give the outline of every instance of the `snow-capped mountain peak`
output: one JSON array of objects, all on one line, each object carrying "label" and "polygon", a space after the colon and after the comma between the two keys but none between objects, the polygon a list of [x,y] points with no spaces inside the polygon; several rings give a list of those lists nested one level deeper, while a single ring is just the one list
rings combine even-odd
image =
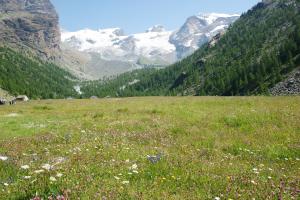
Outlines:
[{"label": "snow-capped mountain peak", "polygon": [[[97,60],[90,61],[90,66],[95,67],[102,65],[102,68],[112,67],[116,66],[116,62],[121,66],[127,65],[132,66],[136,66],[170,64],[189,55],[205,43],[211,40],[218,33],[228,28],[231,23],[238,19],[239,15],[222,14],[214,13],[202,13],[188,18],[183,26],[176,31],[168,31],[161,25],[156,25],[150,28],[145,32],[128,35],[124,34],[124,31],[120,28],[112,28],[95,30],[85,29],[74,32],[62,31],[61,38],[66,47],[81,51]],[[113,66],[105,66],[107,62],[112,63]]]},{"label": "snow-capped mountain peak", "polygon": [[211,13],[203,13],[188,18],[183,26],[170,37],[170,42],[176,46],[177,52],[177,57],[180,59],[192,53],[201,46],[205,43],[212,39],[213,36],[226,29],[236,20],[239,18],[239,15],[234,14],[234,15],[227,14]]},{"label": "snow-capped mountain peak", "polygon": [[[166,31],[160,24],[151,28],[147,32],[143,33],[139,33],[130,35],[125,35],[121,28],[116,28],[93,30],[88,29],[80,30],[76,32],[62,32],[62,41],[72,47],[80,51],[91,52],[95,52],[100,54],[103,59],[108,60],[127,60],[131,60],[135,62],[141,57],[144,57],[150,60],[164,59],[163,56],[175,52],[175,46],[169,42],[170,35],[174,32],[170,31]],[[170,60],[166,60],[170,58],[166,58],[165,63],[175,62],[175,56]]]}]

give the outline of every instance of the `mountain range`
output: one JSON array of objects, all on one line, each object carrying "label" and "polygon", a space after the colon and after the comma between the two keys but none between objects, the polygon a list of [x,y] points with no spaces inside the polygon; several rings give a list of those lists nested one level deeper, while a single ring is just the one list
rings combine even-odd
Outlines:
[{"label": "mountain range", "polygon": [[85,54],[88,59],[84,64],[85,68],[83,69],[85,73],[98,78],[114,75],[134,69],[148,67],[166,66],[175,62],[191,54],[204,44],[212,39],[212,37],[221,32],[223,32],[240,16],[236,14],[232,15],[226,14],[210,13],[196,15],[188,18],[182,27],[175,31],[168,31],[161,25],[154,26],[148,29],[143,33],[139,33],[130,35],[126,35],[121,28],[102,29],[96,30],[85,29],[74,32],[62,31],[62,42],[65,49],[69,49],[76,50]]}]

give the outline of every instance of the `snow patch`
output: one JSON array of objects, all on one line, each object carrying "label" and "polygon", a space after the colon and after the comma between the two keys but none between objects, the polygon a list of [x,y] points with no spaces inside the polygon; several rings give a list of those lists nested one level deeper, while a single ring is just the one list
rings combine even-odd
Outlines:
[{"label": "snow patch", "polygon": [[237,14],[231,14],[215,13],[201,13],[196,16],[200,19],[201,19],[205,20],[208,24],[212,24],[213,23],[219,18],[225,18],[234,17],[238,17],[241,15]]},{"label": "snow patch", "polygon": [[75,85],[77,86],[74,86],[74,90],[80,95],[82,94],[81,87],[79,85]]},{"label": "snow patch", "polygon": [[140,82],[140,80],[136,79],[134,80],[133,81],[128,83],[128,85],[133,85]]}]

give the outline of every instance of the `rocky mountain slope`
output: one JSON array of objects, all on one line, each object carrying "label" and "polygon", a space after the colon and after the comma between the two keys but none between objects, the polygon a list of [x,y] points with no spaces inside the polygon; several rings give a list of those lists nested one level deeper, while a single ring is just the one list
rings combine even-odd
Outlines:
[{"label": "rocky mountain slope", "polygon": [[0,43],[16,49],[25,51],[29,50],[40,57],[50,60],[54,60],[59,57],[60,33],[58,22],[58,16],[50,0],[0,0]]},{"label": "rocky mountain slope", "polygon": [[196,16],[190,17],[182,27],[176,31],[167,31],[163,26],[159,25],[150,28],[143,33],[139,33],[130,35],[126,35],[122,29],[118,28],[94,30],[87,29],[73,32],[62,31],[62,41],[67,50],[76,50],[83,53],[88,56],[88,61],[80,64],[84,68],[80,69],[85,73],[98,78],[106,76],[114,75],[128,71],[133,69],[142,68],[146,66],[158,66],[171,64],[189,55],[204,44],[209,41],[212,37],[228,28],[229,25],[239,18],[239,15],[233,15],[212,13],[210,14],[201,14]]},{"label": "rocky mountain slope", "polygon": [[77,95],[74,89],[75,77],[63,69],[52,63],[63,60],[60,47],[60,32],[58,22],[58,16],[53,6],[49,0],[0,0],[0,87],[13,95],[25,94],[31,98],[60,98]]}]

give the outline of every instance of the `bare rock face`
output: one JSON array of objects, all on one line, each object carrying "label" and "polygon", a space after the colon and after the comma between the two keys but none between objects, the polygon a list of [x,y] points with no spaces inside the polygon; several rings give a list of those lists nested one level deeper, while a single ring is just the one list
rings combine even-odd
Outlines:
[{"label": "bare rock face", "polygon": [[43,59],[54,60],[59,57],[60,47],[60,32],[58,24],[59,19],[54,7],[49,0],[0,0],[0,44],[25,51],[29,50],[31,51]]}]

